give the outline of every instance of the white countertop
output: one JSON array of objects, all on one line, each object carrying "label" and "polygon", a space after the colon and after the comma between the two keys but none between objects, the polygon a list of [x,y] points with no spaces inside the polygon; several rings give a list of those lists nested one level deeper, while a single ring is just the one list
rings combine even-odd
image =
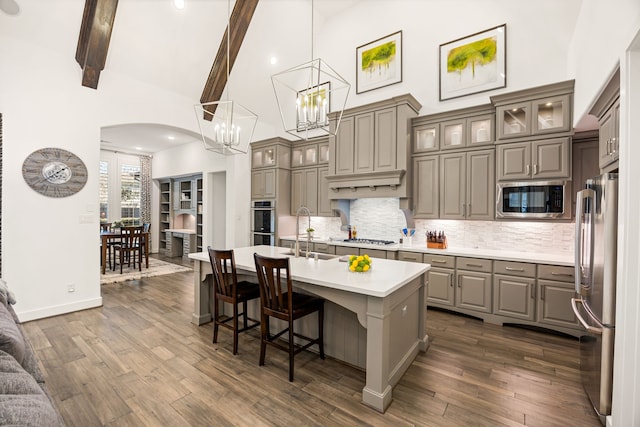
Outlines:
[{"label": "white countertop", "polygon": [[[378,297],[386,297],[430,269],[430,264],[425,264],[374,258],[370,271],[362,273],[349,272],[347,262],[340,262],[338,257],[330,260],[316,260],[310,258],[290,256],[290,267],[293,280],[364,295]],[[289,248],[270,246],[250,246],[252,247],[234,248],[234,255],[237,269],[255,272],[254,252],[262,256],[275,257],[284,257]],[[189,258],[209,263],[208,253],[203,252],[189,254]]]},{"label": "white countertop", "polygon": [[[524,262],[565,266],[574,266],[574,260],[573,255],[564,253],[556,254],[548,252],[527,252],[508,250],[501,250],[477,248],[451,247],[444,249],[432,249],[426,247],[426,242],[417,243],[416,237],[412,245],[395,244],[385,245],[360,244],[351,242],[313,238],[312,242],[324,243],[337,246],[342,246],[384,250],[389,251],[403,251],[424,253],[489,259],[520,262]],[[295,236],[283,236],[281,240],[290,240],[295,241]],[[307,242],[306,237],[300,236],[300,242]]]},{"label": "white countertop", "polygon": [[191,229],[165,229],[164,231],[175,233],[192,234],[196,234],[196,231]]}]

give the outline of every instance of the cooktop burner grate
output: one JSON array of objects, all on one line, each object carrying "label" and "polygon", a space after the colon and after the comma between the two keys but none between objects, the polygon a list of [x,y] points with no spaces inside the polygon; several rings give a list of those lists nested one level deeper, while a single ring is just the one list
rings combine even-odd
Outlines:
[{"label": "cooktop burner grate", "polygon": [[344,239],[345,242],[356,243],[361,244],[382,245],[388,245],[393,244],[396,242],[387,240],[370,239],[366,239],[360,238],[355,239],[351,238],[353,239]]}]

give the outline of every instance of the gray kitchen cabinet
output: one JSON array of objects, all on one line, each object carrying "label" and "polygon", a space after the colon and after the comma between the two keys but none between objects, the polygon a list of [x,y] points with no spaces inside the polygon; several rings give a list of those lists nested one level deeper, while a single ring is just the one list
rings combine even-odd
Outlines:
[{"label": "gray kitchen cabinet", "polygon": [[451,256],[443,256],[432,254],[424,254],[424,262],[431,265],[431,269],[427,273],[428,284],[427,287],[427,302],[438,306],[451,307],[455,307],[455,290],[454,286],[455,272],[455,257]]},{"label": "gray kitchen cabinet", "polygon": [[605,169],[611,164],[617,161],[619,157],[619,129],[620,101],[617,97],[613,104],[599,119],[599,132],[600,148],[599,165],[601,169]]},{"label": "gray kitchen cabinet", "polygon": [[331,206],[329,196],[329,192],[328,181],[325,179],[329,172],[327,166],[317,168],[318,191],[317,189],[318,196],[317,209],[317,216],[329,217],[333,217],[333,212]]},{"label": "gray kitchen cabinet", "polygon": [[439,218],[439,156],[421,156],[413,158],[413,194],[414,212],[413,214],[415,218]]},{"label": "gray kitchen cabinet", "polygon": [[585,180],[591,178],[600,174],[599,163],[599,146],[598,133],[587,132],[578,134],[573,138],[572,149],[572,215],[575,216],[575,209],[577,192],[584,189]]},{"label": "gray kitchen cabinet", "polygon": [[176,211],[188,212],[192,211],[195,215],[196,203],[196,177],[180,177],[178,178],[174,178],[173,183],[174,188],[173,193],[173,210]]},{"label": "gray kitchen cabinet", "polygon": [[579,329],[580,327],[572,309],[571,300],[575,295],[574,276],[574,271],[573,267],[546,265],[538,265],[538,314],[537,319],[538,323],[544,326],[555,326]]},{"label": "gray kitchen cabinet", "polygon": [[454,281],[455,270],[435,267],[433,267],[428,271],[427,302],[440,306],[449,307],[454,307],[455,296]]},{"label": "gray kitchen cabinet", "polygon": [[338,245],[335,245],[335,254],[340,256],[347,255],[359,255],[358,248],[351,247]]},{"label": "gray kitchen cabinet", "polygon": [[455,306],[462,309],[490,313],[492,312],[492,261],[489,260],[460,257],[456,259],[456,275]]},{"label": "gray kitchen cabinet", "polygon": [[252,161],[252,169],[275,167],[283,167],[288,168],[290,165],[290,148],[287,141],[278,138],[272,138],[272,139],[251,143]]},{"label": "gray kitchen cabinet", "polygon": [[399,251],[398,250],[397,259],[401,261],[413,262],[422,263],[423,261],[423,254],[419,252]]},{"label": "gray kitchen cabinet", "polygon": [[508,140],[521,138],[542,137],[553,134],[570,134],[572,127],[572,100],[574,85],[574,80],[562,82],[527,89],[519,91],[492,96],[491,100],[496,108],[496,136],[498,140]]},{"label": "gray kitchen cabinet", "polygon": [[469,117],[443,122],[440,124],[441,134],[440,148],[444,150],[476,147],[477,146],[490,145],[494,143],[493,129],[494,129],[494,114],[484,114],[477,116]]},{"label": "gray kitchen cabinet", "polygon": [[493,290],[494,305],[493,310],[494,314],[512,318],[520,319],[531,321],[535,321],[535,303],[536,299],[535,274],[536,266],[533,264],[505,261],[495,261],[494,265]]},{"label": "gray kitchen cabinet", "polygon": [[496,145],[497,157],[497,180],[501,181],[555,179],[562,179],[571,178],[571,138],[567,137],[501,144]]},{"label": "gray kitchen cabinet", "polygon": [[413,136],[412,145],[414,154],[436,151],[440,150],[439,141],[440,137],[439,131],[440,127],[440,123],[426,123],[424,124],[414,126],[412,134]]},{"label": "gray kitchen cabinet", "polygon": [[598,96],[591,109],[589,114],[598,118],[599,124],[599,137],[600,145],[599,166],[602,173],[614,171],[618,167],[619,149],[620,89],[620,71],[619,67],[613,74],[604,87]]},{"label": "gray kitchen cabinet", "polygon": [[318,168],[306,168],[308,169],[293,170],[291,173],[291,214],[296,216],[296,213],[300,207],[305,206],[308,208],[312,216],[317,216],[318,212]]},{"label": "gray kitchen cabinet", "polygon": [[269,199],[276,198],[276,189],[277,187],[276,182],[278,169],[273,168],[271,169],[255,170],[251,172],[251,195],[252,199]]},{"label": "gray kitchen cabinet", "polygon": [[335,155],[330,157],[335,163],[335,173],[338,175],[352,174],[354,171],[354,151],[355,147],[354,134],[354,130],[355,116],[343,117],[341,121],[335,139],[340,142],[332,145],[335,146]]},{"label": "gray kitchen cabinet", "polygon": [[374,140],[373,148],[374,162],[373,170],[380,171],[391,171],[396,169],[396,159],[397,153],[396,132],[397,128],[396,117],[396,108],[387,108],[381,110],[375,111]]},{"label": "gray kitchen cabinet", "polygon": [[494,149],[483,150],[442,154],[440,158],[440,182],[439,197],[440,219],[475,219],[494,220],[494,210],[495,156]]},{"label": "gray kitchen cabinet", "polygon": [[315,242],[314,245],[314,251],[316,252],[328,254],[333,254],[335,253],[334,246],[330,245],[326,243]]},{"label": "gray kitchen cabinet", "polygon": [[[336,135],[329,137],[329,173],[326,178],[329,183],[329,195],[331,199],[352,199],[364,197],[389,197],[408,198],[411,184],[406,182],[410,176],[410,155],[411,147],[409,143],[411,134],[410,119],[416,116],[421,106],[409,93],[381,101],[344,110]],[[333,131],[337,123],[337,113],[330,113],[329,118]]]},{"label": "gray kitchen cabinet", "polygon": [[354,135],[351,137],[354,138],[354,173],[371,172],[374,168],[374,146],[375,124],[375,115],[373,111],[355,116],[354,127]]},{"label": "gray kitchen cabinet", "polygon": [[317,141],[304,144],[296,144],[292,146],[291,151],[291,167],[313,166],[319,164],[319,150]]}]

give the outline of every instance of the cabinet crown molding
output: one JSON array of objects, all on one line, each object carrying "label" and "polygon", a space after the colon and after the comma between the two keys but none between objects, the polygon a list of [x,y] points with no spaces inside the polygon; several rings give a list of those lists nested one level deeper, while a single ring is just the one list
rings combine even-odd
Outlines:
[{"label": "cabinet crown molding", "polygon": [[569,80],[561,82],[539,86],[518,91],[490,96],[491,103],[495,106],[499,106],[519,101],[523,99],[528,100],[566,94],[573,94],[574,88],[575,80]]}]

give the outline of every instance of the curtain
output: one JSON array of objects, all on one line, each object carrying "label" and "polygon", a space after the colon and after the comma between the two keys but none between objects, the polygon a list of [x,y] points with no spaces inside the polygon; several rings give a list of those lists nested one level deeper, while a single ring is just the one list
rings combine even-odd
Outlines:
[{"label": "curtain", "polygon": [[150,156],[140,156],[140,166],[141,170],[140,185],[140,210],[141,220],[142,224],[151,222],[151,193],[152,189],[151,158]]}]

